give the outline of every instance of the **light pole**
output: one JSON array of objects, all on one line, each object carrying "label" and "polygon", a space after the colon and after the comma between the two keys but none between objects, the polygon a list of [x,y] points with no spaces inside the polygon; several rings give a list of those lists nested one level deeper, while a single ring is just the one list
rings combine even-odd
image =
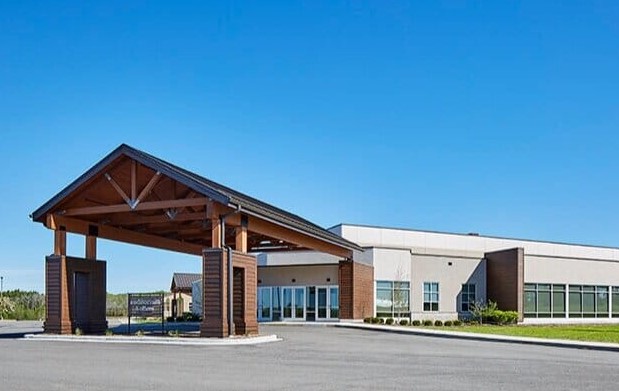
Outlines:
[{"label": "light pole", "polygon": [[3,281],[4,277],[2,276],[0,276],[0,298],[2,298],[3,292]]}]

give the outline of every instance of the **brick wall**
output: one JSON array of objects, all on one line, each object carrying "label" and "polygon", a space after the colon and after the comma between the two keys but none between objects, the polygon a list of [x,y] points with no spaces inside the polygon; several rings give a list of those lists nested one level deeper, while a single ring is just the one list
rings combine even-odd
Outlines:
[{"label": "brick wall", "polygon": [[340,261],[339,268],[340,310],[340,319],[361,319],[372,316],[374,308],[374,269],[372,266],[350,261]]},{"label": "brick wall", "polygon": [[487,299],[496,302],[499,308],[503,310],[517,311],[519,314],[519,321],[523,319],[524,266],[524,248],[514,248],[510,249],[487,253],[485,254],[486,262],[486,273]]}]

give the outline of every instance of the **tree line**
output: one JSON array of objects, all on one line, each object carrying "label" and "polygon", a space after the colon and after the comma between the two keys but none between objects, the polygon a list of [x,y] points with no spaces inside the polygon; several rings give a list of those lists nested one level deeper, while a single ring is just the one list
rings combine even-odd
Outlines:
[{"label": "tree line", "polygon": [[35,291],[22,291],[17,289],[15,290],[5,291],[0,298],[0,319],[29,320],[42,320],[45,315],[45,299],[44,295]]}]

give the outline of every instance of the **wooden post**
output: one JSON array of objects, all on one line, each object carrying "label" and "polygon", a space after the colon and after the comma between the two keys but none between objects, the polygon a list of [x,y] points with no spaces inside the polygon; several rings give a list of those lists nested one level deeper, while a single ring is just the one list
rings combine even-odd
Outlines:
[{"label": "wooden post", "polygon": [[247,253],[247,217],[243,215],[241,218],[241,226],[237,227],[235,231],[236,237],[236,243],[235,248],[237,252]]},{"label": "wooden post", "polygon": [[96,250],[97,244],[97,240],[96,236],[87,235],[86,238],[85,258],[89,260],[96,260],[97,256],[97,252]]},{"label": "wooden post", "polygon": [[66,232],[61,226],[60,229],[58,229],[54,230],[54,250],[53,254],[56,255],[66,255]]}]

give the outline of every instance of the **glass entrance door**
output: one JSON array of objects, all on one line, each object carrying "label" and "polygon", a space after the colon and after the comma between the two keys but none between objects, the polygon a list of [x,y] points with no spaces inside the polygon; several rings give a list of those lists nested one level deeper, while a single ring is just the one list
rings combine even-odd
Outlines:
[{"label": "glass entrance door", "polygon": [[316,289],[317,295],[316,293],[317,313],[317,319],[320,320],[328,319],[328,311],[327,294],[328,288],[324,287],[317,287]]},{"label": "glass entrance door", "polygon": [[305,320],[305,287],[283,287],[282,290],[283,318],[287,320]]},{"label": "glass entrance door", "polygon": [[272,292],[271,287],[259,287],[258,290],[258,321],[272,321],[272,311],[273,307]]}]

